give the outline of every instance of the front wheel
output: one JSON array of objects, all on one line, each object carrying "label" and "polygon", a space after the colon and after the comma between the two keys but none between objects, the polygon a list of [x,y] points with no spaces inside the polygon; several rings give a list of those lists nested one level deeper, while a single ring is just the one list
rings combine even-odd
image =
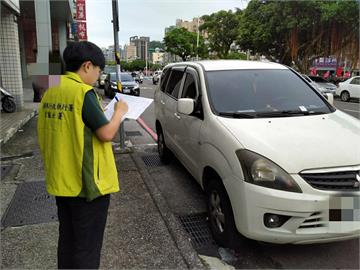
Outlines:
[{"label": "front wheel", "polygon": [[158,153],[161,161],[166,164],[170,163],[172,156],[170,149],[168,149],[165,143],[163,132],[160,128],[157,133],[158,138],[157,139]]},{"label": "front wheel", "polygon": [[341,100],[345,102],[348,102],[350,99],[350,95],[348,91],[343,91],[340,96]]},{"label": "front wheel", "polygon": [[16,111],[16,103],[12,99],[8,97],[4,97],[2,100],[2,107],[3,111],[4,111],[8,113],[12,113]]},{"label": "front wheel", "polygon": [[239,246],[243,240],[243,238],[237,230],[235,223],[232,209],[230,201],[226,191],[220,180],[211,180],[206,188],[207,198],[208,213],[209,217],[211,230],[214,238],[217,243],[222,246],[231,248],[235,248]]}]

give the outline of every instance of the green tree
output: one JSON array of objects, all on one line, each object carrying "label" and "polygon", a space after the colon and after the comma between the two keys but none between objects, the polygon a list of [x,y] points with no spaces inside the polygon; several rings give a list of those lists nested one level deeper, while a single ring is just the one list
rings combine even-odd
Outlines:
[{"label": "green tree", "polygon": [[154,49],[158,48],[164,50],[164,44],[160,41],[150,41],[148,47],[149,51],[150,49]]},{"label": "green tree", "polygon": [[164,38],[165,50],[173,54],[181,57],[184,62],[190,57],[194,57],[198,54],[201,57],[206,57],[207,51],[204,40],[201,36],[199,39],[199,45],[197,48],[197,34],[193,32],[190,32],[184,28],[175,28],[167,33]]},{"label": "green tree", "polygon": [[235,12],[231,11],[224,11],[224,10],[214,13],[210,15],[206,15],[202,16],[204,23],[200,27],[200,31],[205,31],[208,35],[208,40],[210,49],[212,52],[216,52],[219,58],[226,58],[230,51],[231,46],[237,38],[238,34],[238,29],[240,22],[240,16],[241,12],[239,9]]},{"label": "green tree", "polygon": [[344,1],[262,1],[252,0],[242,14],[240,21],[239,34],[237,42],[242,49],[248,49],[254,53],[264,54],[268,58],[285,64],[298,66],[302,72],[307,72],[314,59],[323,56],[335,55],[339,58],[347,51],[353,51],[353,63],[357,63],[359,55],[359,5],[356,0]]}]

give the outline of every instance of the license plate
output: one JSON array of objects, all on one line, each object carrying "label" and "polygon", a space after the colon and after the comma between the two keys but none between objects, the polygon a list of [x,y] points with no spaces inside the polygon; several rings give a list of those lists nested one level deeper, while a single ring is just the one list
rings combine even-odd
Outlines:
[{"label": "license plate", "polygon": [[130,89],[123,89],[123,93],[130,93]]}]

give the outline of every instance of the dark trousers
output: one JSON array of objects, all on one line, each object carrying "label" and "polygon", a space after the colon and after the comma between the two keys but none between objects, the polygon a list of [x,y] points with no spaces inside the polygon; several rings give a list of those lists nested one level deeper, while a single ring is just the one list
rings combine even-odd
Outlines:
[{"label": "dark trousers", "polygon": [[104,231],[106,223],[109,204],[110,199],[110,195],[105,195],[87,203],[86,199],[77,197],[56,197],[56,202],[58,210],[59,228],[58,253],[58,269],[98,269],[100,264],[100,257]]}]

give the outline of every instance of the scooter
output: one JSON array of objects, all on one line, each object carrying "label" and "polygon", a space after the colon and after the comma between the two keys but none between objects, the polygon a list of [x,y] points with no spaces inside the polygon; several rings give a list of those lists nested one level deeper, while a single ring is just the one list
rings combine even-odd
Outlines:
[{"label": "scooter", "polygon": [[0,87],[1,94],[1,98],[2,108],[4,112],[11,113],[16,111],[16,104],[14,100],[14,97],[7,91],[2,87]]}]

